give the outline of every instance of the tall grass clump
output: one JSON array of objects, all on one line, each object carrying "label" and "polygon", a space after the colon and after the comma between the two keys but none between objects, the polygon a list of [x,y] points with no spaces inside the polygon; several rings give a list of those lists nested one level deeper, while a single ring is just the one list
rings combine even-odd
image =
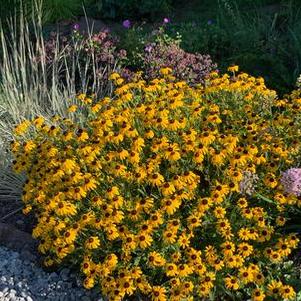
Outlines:
[{"label": "tall grass clump", "polygon": [[[83,60],[82,50],[88,39],[92,39],[90,32],[84,42],[78,39],[71,55],[61,42],[58,34],[53,38],[52,45],[51,62],[48,61],[48,54],[47,43],[44,39],[41,12],[42,7],[38,1],[35,7],[36,12],[30,22],[25,19],[23,11],[19,17],[12,18],[8,21],[10,29],[9,33],[0,23],[0,151],[0,164],[6,168],[1,168],[1,173],[8,173],[11,159],[6,151],[13,138],[13,130],[15,125],[29,118],[40,115],[47,120],[54,115],[65,117],[70,117],[66,111],[67,106],[75,97],[77,93],[87,93],[92,90],[97,95],[110,94],[111,86],[109,82],[103,80],[103,71],[112,72],[119,69],[117,60],[108,66],[99,63],[93,51],[86,52]],[[80,113],[75,117],[80,119]],[[14,191],[18,190],[16,186]]]}]

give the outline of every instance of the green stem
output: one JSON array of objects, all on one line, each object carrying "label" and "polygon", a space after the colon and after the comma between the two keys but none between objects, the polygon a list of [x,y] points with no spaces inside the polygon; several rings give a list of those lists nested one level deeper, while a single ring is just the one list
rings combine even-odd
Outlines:
[{"label": "green stem", "polygon": [[276,203],[270,199],[265,197],[258,193],[257,192],[256,197],[257,197],[269,203],[274,204]]}]

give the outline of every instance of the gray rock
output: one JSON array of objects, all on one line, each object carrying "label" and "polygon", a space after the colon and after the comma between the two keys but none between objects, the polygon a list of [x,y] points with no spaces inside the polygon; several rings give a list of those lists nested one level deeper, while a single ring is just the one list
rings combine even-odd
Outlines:
[{"label": "gray rock", "polygon": [[[4,247],[0,246],[0,301],[61,301],[95,301],[93,300],[103,301],[98,290],[94,289],[90,291],[83,289],[82,285],[82,281],[78,275],[74,273],[74,274],[67,268],[63,269],[58,273],[48,273],[43,270],[33,262],[29,262],[21,257],[16,253]],[[7,260],[11,258],[12,253],[14,260]]]},{"label": "gray rock", "polygon": [[9,290],[9,287],[5,287],[2,291],[5,295]]},{"label": "gray rock", "polygon": [[57,281],[58,277],[58,274],[54,272],[53,272],[48,276],[48,280],[53,281]]},{"label": "gray rock", "polygon": [[14,292],[10,291],[8,295],[8,298],[13,301],[14,299],[15,301],[16,294]]},{"label": "gray rock", "polygon": [[23,291],[22,291],[20,295],[25,298],[29,295]]},{"label": "gray rock", "polygon": [[0,266],[1,269],[4,267],[8,264],[8,260],[7,259],[3,259],[2,261],[1,259]]}]

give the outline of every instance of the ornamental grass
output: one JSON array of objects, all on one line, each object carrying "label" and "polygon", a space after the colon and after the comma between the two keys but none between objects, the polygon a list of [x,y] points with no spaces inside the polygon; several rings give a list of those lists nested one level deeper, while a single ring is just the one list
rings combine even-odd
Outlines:
[{"label": "ornamental grass", "polygon": [[298,168],[297,163],[300,156],[300,122],[301,98],[297,90],[285,100],[278,100],[275,92],[267,89],[262,78],[255,78],[243,73],[238,74],[238,67],[229,67],[229,74],[212,73],[204,85],[190,86],[184,81],[177,81],[170,68],[162,68],[160,77],[147,83],[138,72],[132,82],[126,83],[116,72],[109,77],[115,85],[114,97],[97,99],[84,94],[78,95],[76,103],[69,107],[69,114],[83,114],[87,117],[84,123],[77,123],[75,118],[62,118],[55,115],[50,123],[39,116],[21,123],[15,129],[15,140],[11,146],[15,157],[14,170],[27,176],[23,191],[24,213],[34,212],[38,221],[32,236],[39,240],[39,250],[45,257],[45,266],[55,266],[65,263],[78,267],[84,277],[83,284],[88,290],[96,285],[109,300],[121,300],[132,295],[146,296],[155,301],[176,300],[221,300],[225,297],[232,300],[293,300],[297,293],[295,269],[287,260],[300,241],[296,234],[282,231],[290,213],[301,204],[300,193],[288,193],[282,179],[283,173],[291,168]]}]

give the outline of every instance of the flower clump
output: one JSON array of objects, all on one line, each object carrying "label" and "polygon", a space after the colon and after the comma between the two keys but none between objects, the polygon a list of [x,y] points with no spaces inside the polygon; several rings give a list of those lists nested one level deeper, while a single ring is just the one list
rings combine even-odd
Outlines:
[{"label": "flower clump", "polygon": [[[177,81],[168,67],[160,70],[162,76],[148,83],[138,75],[128,84],[116,72],[109,77],[116,85],[114,97],[97,100],[80,94],[77,106],[71,109],[68,118],[54,117],[51,123],[40,117],[23,123],[16,128],[16,139],[12,144],[12,150],[15,155],[14,167],[17,172],[25,172],[28,178],[24,186],[23,199],[25,204],[24,213],[34,211],[39,221],[33,231],[33,236],[40,240],[39,251],[46,256],[45,261],[46,266],[59,264],[63,261],[77,264],[85,278],[84,285],[88,289],[98,285],[109,300],[119,300],[134,294],[147,295],[154,301],[175,300],[201,300],[210,296],[215,300],[226,295],[243,300],[251,299],[257,301],[272,297],[276,300],[290,300],[296,297],[295,287],[284,277],[295,273],[284,264],[300,240],[294,233],[283,234],[279,231],[289,217],[286,209],[301,205],[301,198],[293,194],[287,195],[281,183],[282,172],[292,165],[300,152],[300,116],[301,104],[300,99],[277,100],[275,92],[267,89],[263,80],[245,74],[219,75],[213,72],[204,85],[190,86],[184,81]],[[256,174],[256,185],[246,193],[242,191],[244,176]],[[78,111],[87,113],[86,123],[77,124],[72,116]]]}]

